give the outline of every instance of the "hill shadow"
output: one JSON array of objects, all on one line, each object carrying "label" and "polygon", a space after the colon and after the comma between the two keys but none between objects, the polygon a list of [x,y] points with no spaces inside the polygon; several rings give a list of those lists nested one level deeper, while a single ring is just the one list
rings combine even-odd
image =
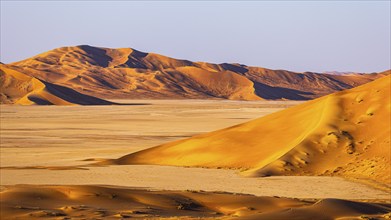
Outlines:
[{"label": "hill shadow", "polygon": [[305,92],[298,90],[280,87],[273,87],[259,82],[255,82],[253,81],[256,95],[262,98],[267,99],[280,99],[301,100],[308,100],[312,99],[309,97],[304,96],[306,95],[314,95],[314,93],[309,92]]},{"label": "hill shadow", "polygon": [[[42,81],[46,86],[46,89],[51,93],[56,96],[60,97],[62,99],[71,103],[82,105],[150,105],[150,103],[117,103],[109,101],[88,95],[83,94],[76,91],[72,89],[62,86]],[[37,104],[47,105],[48,104],[52,104],[45,101],[35,99],[35,101],[38,101]]]}]

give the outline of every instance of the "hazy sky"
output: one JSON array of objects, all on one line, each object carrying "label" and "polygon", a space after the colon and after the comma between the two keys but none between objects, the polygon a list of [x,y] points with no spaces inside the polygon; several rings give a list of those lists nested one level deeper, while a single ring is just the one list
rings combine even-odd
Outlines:
[{"label": "hazy sky", "polygon": [[16,61],[59,47],[85,44],[104,47],[130,47],[146,52],[153,52],[177,58],[218,63],[232,62],[275,69],[285,69],[297,71],[316,71],[320,72],[328,70],[370,72],[390,69],[391,47],[390,1],[282,1],[278,2],[258,1],[212,1],[185,2],[175,1],[139,1],[86,1],[82,2],[70,1],[1,1],[1,61],[5,63]]}]

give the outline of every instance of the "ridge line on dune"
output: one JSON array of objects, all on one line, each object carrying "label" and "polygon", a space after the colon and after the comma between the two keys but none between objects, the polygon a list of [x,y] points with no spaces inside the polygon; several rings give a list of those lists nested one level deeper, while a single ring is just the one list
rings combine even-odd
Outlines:
[{"label": "ridge line on dune", "polygon": [[[323,121],[325,114],[325,105],[329,103],[331,99],[331,95],[326,95],[328,96],[321,98],[325,100],[322,101],[322,110],[315,125],[310,128],[312,129],[307,129],[305,133],[300,136],[300,141],[292,141],[295,143],[292,143],[290,149],[286,150],[284,154],[282,154],[273,160],[269,160],[269,158],[267,159],[268,163],[260,166],[259,165],[255,165],[255,167],[245,172],[251,173],[249,172],[259,171],[278,160],[282,158],[290,152],[296,147],[302,143],[303,143],[303,141],[315,131],[320,126],[322,121]],[[274,156],[270,157],[273,158],[273,157]]]},{"label": "ridge line on dune", "polygon": [[1,104],[35,105],[35,104],[42,105],[100,105],[117,104],[112,102],[111,102],[82,93],[67,87],[45,81],[38,76],[33,76],[25,73],[25,69],[14,69],[0,63],[0,100]]},{"label": "ridge line on dune", "polygon": [[42,82],[38,79],[34,78],[32,78],[32,82],[35,84],[39,83],[40,85],[41,86],[37,89],[31,91],[17,101],[16,104],[23,103],[33,102],[34,101],[30,98],[35,95],[37,96],[44,97],[48,100],[53,100],[59,103],[61,103],[67,105],[74,105],[76,104],[67,101],[62,98],[53,95],[48,92],[46,88],[46,84]]}]

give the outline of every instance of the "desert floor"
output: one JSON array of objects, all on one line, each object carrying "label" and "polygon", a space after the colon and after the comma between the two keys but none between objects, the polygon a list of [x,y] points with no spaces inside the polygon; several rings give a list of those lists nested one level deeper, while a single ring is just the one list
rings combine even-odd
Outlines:
[{"label": "desert floor", "polygon": [[[260,196],[274,196],[305,199],[315,199],[332,198],[389,203],[391,199],[389,193],[355,182],[336,177],[283,177],[249,178],[238,175],[236,170],[211,169],[142,165],[111,166],[99,167],[88,165],[94,161],[105,158],[116,158],[145,148],[242,123],[300,103],[291,101],[255,102],[205,100],[127,100],[128,105],[110,106],[21,106],[1,105],[1,129],[0,182],[3,195],[2,206],[12,216],[18,216],[23,220],[23,212],[11,211],[7,205],[10,201],[7,196],[13,190],[23,192],[36,189],[32,185],[21,191],[16,184],[50,185],[83,185],[106,185],[128,187],[140,190],[208,191],[250,194]],[[51,214],[45,212],[32,217],[47,217]],[[211,217],[209,212],[203,217]],[[78,187],[76,191],[84,191]],[[16,202],[11,203],[20,207]]]},{"label": "desert floor", "polygon": [[258,102],[187,100],[130,100],[121,102],[131,103],[131,105],[111,106],[25,106],[1,105],[1,134],[1,167],[14,166],[65,166],[92,163],[81,161],[90,158],[115,158],[136,151],[172,141],[246,122],[252,119],[280,110],[299,103],[290,101],[286,102]]}]

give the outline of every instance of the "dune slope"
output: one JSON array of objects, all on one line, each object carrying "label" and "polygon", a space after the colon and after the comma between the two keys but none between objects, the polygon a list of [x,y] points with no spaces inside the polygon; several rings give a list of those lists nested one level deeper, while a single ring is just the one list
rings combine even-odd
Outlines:
[{"label": "dune slope", "polygon": [[354,87],[371,81],[388,73],[357,74],[341,75],[310,73],[312,72],[299,73],[282,70],[274,70],[237,64],[216,64],[176,59],[153,53],[145,53],[129,48],[111,49],[83,45],[72,47],[63,47],[46,52],[25,60],[9,64],[9,67],[44,81],[67,87],[82,93],[105,99],[178,99],[188,98],[203,99],[217,98],[239,100],[279,99],[298,100],[307,100],[322,96],[337,91]]},{"label": "dune slope", "polygon": [[391,210],[390,204],[357,202],[335,199],[327,199],[316,201],[309,201],[294,199],[274,197],[258,197],[250,195],[245,195],[213,192],[193,191],[151,191],[110,186],[43,186],[20,185],[16,186],[7,186],[0,194],[1,218],[8,219],[67,219],[72,218],[95,219],[123,219],[127,218],[146,219],[197,219],[201,218],[224,219],[228,218],[243,219],[334,219],[338,218],[359,219],[366,217],[388,218]]},{"label": "dune slope", "polygon": [[235,168],[245,170],[248,175],[262,176],[273,175],[336,175],[340,176],[367,179],[390,187],[391,176],[390,159],[390,76],[386,76],[373,82],[348,90],[336,93],[289,108],[246,123],[209,133],[195,136],[191,138],[169,143],[124,156],[118,159],[106,161],[105,164],[159,164],[163,165]]},{"label": "dune slope", "polygon": [[0,64],[0,76],[1,80],[0,85],[0,100],[2,104],[10,104],[31,105],[35,104],[42,105],[72,105],[76,104],[87,105],[96,105],[113,104],[113,103],[97,98],[91,96],[85,95],[68,88],[43,81],[25,74],[19,71],[10,68],[6,65]]}]

